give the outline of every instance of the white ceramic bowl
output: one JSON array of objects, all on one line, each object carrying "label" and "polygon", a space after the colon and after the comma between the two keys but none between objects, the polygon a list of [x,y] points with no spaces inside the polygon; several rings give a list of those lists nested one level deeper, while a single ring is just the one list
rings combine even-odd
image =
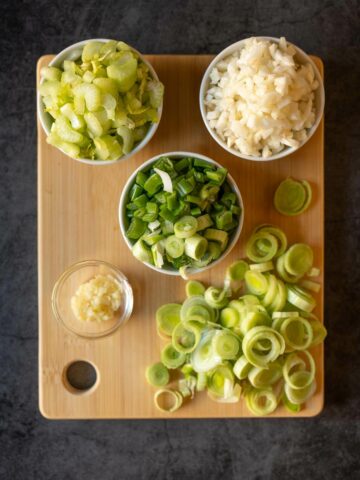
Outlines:
[{"label": "white ceramic bowl", "polygon": [[[114,160],[95,160],[79,158],[76,158],[77,161],[91,165],[107,165],[116,163],[127,159],[138,152],[148,143],[155,133],[161,120],[162,110],[162,103],[158,110],[158,115],[159,119],[157,123],[152,124],[143,140],[128,154]],[[81,57],[83,48],[89,41],[95,41],[105,43],[109,41],[108,39],[97,39],[83,40],[68,47],[55,56],[53,60],[48,65],[60,68],[64,60],[76,60]],[[40,122],[47,136],[50,134],[51,125],[55,120],[44,109],[44,105],[40,95],[38,92],[37,99],[37,108]],[[153,67],[137,50],[131,47],[133,51],[137,53],[142,61],[147,65],[153,78],[158,81],[159,79]]]},{"label": "white ceramic bowl", "polygon": [[[295,59],[299,64],[303,64],[310,63],[314,70],[316,78],[319,82],[319,86],[315,92],[315,109],[316,113],[314,125],[308,130],[306,139],[297,147],[286,147],[280,152],[265,158],[258,156],[251,156],[243,154],[239,151],[227,145],[210,126],[206,116],[206,109],[204,101],[205,96],[208,89],[210,73],[217,63],[237,51],[244,47],[244,42],[248,39],[244,39],[231,45],[218,54],[210,64],[207,69],[202,79],[199,98],[201,114],[206,127],[211,135],[218,144],[226,150],[234,155],[248,160],[259,161],[268,161],[281,158],[291,154],[303,146],[312,136],[315,132],[320,122],[323,115],[325,100],[325,96],[323,82],[322,78],[317,67],[311,58],[302,50],[295,45],[291,44],[296,50]],[[278,44],[280,39],[272,37],[254,37],[260,40],[267,40]]]},{"label": "white ceramic bowl", "polygon": [[[197,153],[176,151],[177,152],[167,152],[156,156],[148,160],[132,173],[125,185],[121,194],[118,211],[120,228],[124,240],[131,251],[133,245],[126,235],[127,226],[126,221],[126,206],[129,192],[135,180],[137,173],[148,168],[160,158],[162,157],[177,158],[190,157],[204,160],[219,168],[223,167],[221,165],[208,157]],[[195,274],[213,267],[223,260],[230,252],[238,241],[243,226],[244,218],[244,205],[240,191],[231,175],[228,172],[227,176],[227,180],[232,190],[237,196],[242,212],[238,226],[231,236],[227,247],[218,259],[206,266],[198,269],[193,269],[189,270],[189,274]],[[178,270],[169,268],[159,268],[149,263],[143,263],[147,266],[158,272],[166,274],[179,276],[180,274]]]}]

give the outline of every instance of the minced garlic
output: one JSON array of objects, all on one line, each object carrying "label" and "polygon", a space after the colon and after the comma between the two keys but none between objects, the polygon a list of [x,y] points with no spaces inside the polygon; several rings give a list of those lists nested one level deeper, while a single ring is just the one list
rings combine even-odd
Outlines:
[{"label": "minced garlic", "polygon": [[79,321],[94,321],[98,322],[109,321],[114,317],[114,313],[120,308],[122,299],[122,287],[118,281],[111,275],[97,275],[87,282],[80,285],[75,294],[71,299],[71,306],[74,314]]}]

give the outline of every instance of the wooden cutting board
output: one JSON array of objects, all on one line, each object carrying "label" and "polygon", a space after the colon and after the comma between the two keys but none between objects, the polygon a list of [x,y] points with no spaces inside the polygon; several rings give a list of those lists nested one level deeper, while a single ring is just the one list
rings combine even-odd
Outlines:
[{"label": "wooden cutting board", "polygon": [[[316,264],[324,273],[324,134],[322,121],[316,133],[304,147],[289,157],[267,163],[242,160],[224,151],[210,136],[201,119],[198,102],[199,87],[203,73],[213,57],[209,55],[149,55],[148,59],[153,65],[165,87],[164,113],[159,128],[146,148],[129,160],[108,166],[90,166],[74,161],[46,143],[44,131],[38,121],[38,253],[39,287],[39,403],[42,414],[48,418],[156,418],[251,417],[243,402],[229,405],[214,403],[203,392],[172,415],[162,414],[153,405],[154,389],[147,385],[143,374],[147,365],[158,360],[163,341],[156,334],[155,311],[162,303],[181,302],[185,296],[183,279],[152,271],[133,258],[120,234],[117,212],[120,195],[127,178],[135,168],[156,154],[178,150],[197,152],[208,156],[224,165],[235,179],[243,196],[245,208],[245,223],[240,239],[230,255],[218,266],[196,277],[208,284],[222,285],[226,265],[244,255],[244,243],[255,226],[262,223],[272,223],[284,229],[290,242],[307,242],[314,248]],[[101,259],[117,265],[128,278],[134,290],[135,303],[132,318],[112,336],[96,340],[87,340],[73,336],[57,323],[51,308],[51,293],[57,279],[67,267],[76,262],[88,259]],[[280,181],[289,175],[309,181],[313,187],[314,199],[310,209],[300,217],[286,218],[277,213],[272,205],[273,192]],[[85,393],[75,393],[64,386],[64,373],[67,366],[75,360],[86,360],[96,367],[98,378],[94,387]],[[317,367],[317,393],[296,417],[316,416],[323,409],[324,393],[324,379],[323,346],[318,346],[313,351]],[[323,293],[319,293],[316,314],[323,319]],[[48,64],[53,57],[49,55],[41,58],[38,63],[38,78],[40,68]],[[284,408],[278,408],[271,417],[291,416]],[[321,59],[314,59],[322,74],[323,68]]]}]

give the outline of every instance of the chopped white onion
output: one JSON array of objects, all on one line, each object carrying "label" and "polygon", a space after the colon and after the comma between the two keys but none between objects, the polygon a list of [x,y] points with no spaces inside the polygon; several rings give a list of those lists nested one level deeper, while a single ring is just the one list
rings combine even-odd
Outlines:
[{"label": "chopped white onion", "polygon": [[210,126],[227,145],[246,155],[268,157],[281,151],[286,147],[298,147],[307,137],[307,131],[315,122],[314,92],[319,86],[311,64],[298,65],[294,57],[296,52],[293,46],[287,44],[285,38],[281,38],[279,45],[272,42],[250,38],[245,43],[244,47],[221,61],[211,70],[209,88],[205,95],[206,117]]}]

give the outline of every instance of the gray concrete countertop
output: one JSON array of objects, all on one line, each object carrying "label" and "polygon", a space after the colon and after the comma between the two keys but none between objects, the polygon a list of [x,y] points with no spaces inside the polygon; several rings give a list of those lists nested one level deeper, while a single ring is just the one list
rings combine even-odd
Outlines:
[{"label": "gray concrete countertop", "polygon": [[[359,309],[360,263],[360,178],[359,174],[360,136],[359,110],[360,90],[359,3],[355,0],[266,0],[203,0],[132,0],[95,2],[3,0],[0,5],[1,104],[0,135],[2,158],[0,169],[0,284],[0,478],[5,480],[122,479],[251,479],[360,479],[359,453],[360,449],[360,313]],[[323,414],[314,419],[266,420],[140,421],[46,421],[38,412],[37,362],[36,146],[35,79],[36,60],[43,54],[56,52],[81,39],[103,37],[123,39],[146,53],[216,53],[232,42],[255,34],[286,37],[306,51],[321,56],[325,64],[326,110],[326,322],[329,334],[326,344],[326,402]]]}]

